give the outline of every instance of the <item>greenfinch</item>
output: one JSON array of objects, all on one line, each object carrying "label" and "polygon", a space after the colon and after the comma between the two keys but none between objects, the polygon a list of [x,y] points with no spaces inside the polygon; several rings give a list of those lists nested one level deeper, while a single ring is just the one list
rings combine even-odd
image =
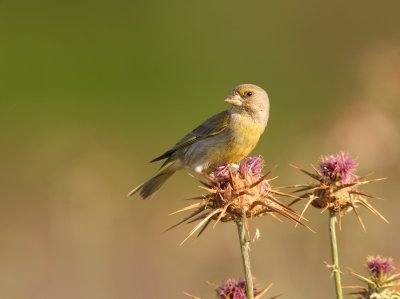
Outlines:
[{"label": "greenfinch", "polygon": [[152,178],[132,190],[128,195],[129,196],[139,192],[143,199],[150,198],[154,195],[170,176],[172,176],[176,171],[187,168],[198,173],[206,173],[218,166],[224,163],[234,163],[238,162],[248,155],[255,147],[268,122],[270,105],[267,93],[261,88],[252,84],[243,84],[236,87],[232,92],[224,101],[233,106],[229,109],[221,112],[211,117],[185,136],[175,144],[172,148],[150,162],[165,160],[161,167]]}]

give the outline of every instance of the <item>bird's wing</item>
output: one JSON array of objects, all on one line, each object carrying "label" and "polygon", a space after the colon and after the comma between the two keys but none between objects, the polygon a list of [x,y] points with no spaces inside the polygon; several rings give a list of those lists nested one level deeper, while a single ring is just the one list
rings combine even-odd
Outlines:
[{"label": "bird's wing", "polygon": [[153,162],[169,158],[176,152],[179,150],[186,148],[199,140],[217,135],[224,131],[228,125],[230,118],[230,114],[229,110],[225,110],[211,117],[185,136],[171,149],[166,152],[160,156],[149,162]]}]

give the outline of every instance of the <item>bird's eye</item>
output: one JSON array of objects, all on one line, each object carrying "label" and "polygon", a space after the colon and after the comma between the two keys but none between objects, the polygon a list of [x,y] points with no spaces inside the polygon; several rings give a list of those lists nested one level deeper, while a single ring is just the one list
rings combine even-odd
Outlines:
[{"label": "bird's eye", "polygon": [[250,91],[246,91],[248,92],[245,92],[245,94],[247,97],[251,97],[253,94],[254,93]]}]

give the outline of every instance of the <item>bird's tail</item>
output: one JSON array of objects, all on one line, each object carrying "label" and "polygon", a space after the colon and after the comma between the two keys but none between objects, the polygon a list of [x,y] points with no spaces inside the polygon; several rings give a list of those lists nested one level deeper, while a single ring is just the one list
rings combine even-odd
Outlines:
[{"label": "bird's tail", "polygon": [[172,164],[162,167],[154,176],[144,183],[140,185],[135,188],[130,192],[129,192],[128,196],[131,196],[138,192],[140,192],[140,196],[144,199],[151,198],[160,188],[165,182],[168,178],[174,174],[176,170],[172,162]]}]

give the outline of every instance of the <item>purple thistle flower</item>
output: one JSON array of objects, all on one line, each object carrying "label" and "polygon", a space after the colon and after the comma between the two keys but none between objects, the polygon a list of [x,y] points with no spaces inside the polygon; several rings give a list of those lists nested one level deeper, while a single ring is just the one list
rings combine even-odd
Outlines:
[{"label": "purple thistle flower", "polygon": [[341,152],[340,154],[327,156],[328,157],[323,157],[321,163],[319,164],[319,168],[323,177],[327,183],[332,184],[338,182],[342,184],[347,184],[355,182],[359,178],[353,173],[356,169],[356,162],[352,159],[348,153]]},{"label": "purple thistle flower", "polygon": [[399,281],[400,279],[400,273],[395,273],[395,268],[392,263],[393,259],[379,256],[368,256],[366,266],[369,276],[363,276],[353,272],[351,273],[361,281],[367,285],[365,286],[356,286],[350,288],[359,289],[355,292],[350,293],[358,296],[355,298],[364,299],[370,299],[374,298],[389,299],[400,298],[400,291],[398,288],[400,285]]},{"label": "purple thistle flower", "polygon": [[243,162],[242,160],[239,166],[239,171],[244,177],[249,171],[253,176],[257,176],[261,175],[261,172],[264,165],[264,161],[262,157],[261,156],[258,156],[254,157],[247,157]]},{"label": "purple thistle flower", "polygon": [[[247,298],[246,293],[246,283],[245,279],[242,278],[237,280],[230,278],[229,278],[216,288],[216,292],[218,296],[222,299],[228,298],[233,299],[245,299]],[[256,288],[254,288],[254,292],[256,292]]]},{"label": "purple thistle flower", "polygon": [[295,192],[305,192],[299,197],[308,199],[306,209],[310,205],[323,211],[328,210],[335,213],[338,218],[339,229],[341,226],[341,217],[345,215],[348,211],[354,210],[355,214],[363,229],[365,230],[365,226],[357,209],[360,207],[364,207],[371,212],[379,217],[386,222],[388,222],[384,216],[368,202],[368,198],[376,198],[372,196],[359,191],[359,186],[384,179],[375,179],[367,180],[355,174],[357,163],[349,157],[351,156],[347,153],[342,152],[336,155],[322,156],[318,169],[314,167],[315,173],[293,166],[318,182],[292,186],[290,187],[302,188]]},{"label": "purple thistle flower", "polygon": [[236,299],[247,299],[246,296],[245,291],[242,289],[236,288],[233,292],[233,298]]},{"label": "purple thistle flower", "polygon": [[230,176],[229,171],[235,176],[238,172],[243,179],[249,176],[258,177],[260,176],[263,167],[264,161],[260,155],[256,157],[248,157],[242,161],[237,165],[232,163],[230,164],[226,163],[216,167],[212,173],[215,178],[218,182],[223,184],[229,181]]},{"label": "purple thistle flower", "polygon": [[229,176],[229,172],[230,166],[228,163],[226,163],[216,167],[216,168],[214,172],[215,178],[219,181],[224,181],[228,180]]},{"label": "purple thistle flower", "polygon": [[392,264],[392,259],[390,258],[385,258],[378,256],[376,257],[370,256],[368,257],[367,258],[367,267],[372,277],[377,278],[383,276],[384,276],[393,272],[394,268]]}]

